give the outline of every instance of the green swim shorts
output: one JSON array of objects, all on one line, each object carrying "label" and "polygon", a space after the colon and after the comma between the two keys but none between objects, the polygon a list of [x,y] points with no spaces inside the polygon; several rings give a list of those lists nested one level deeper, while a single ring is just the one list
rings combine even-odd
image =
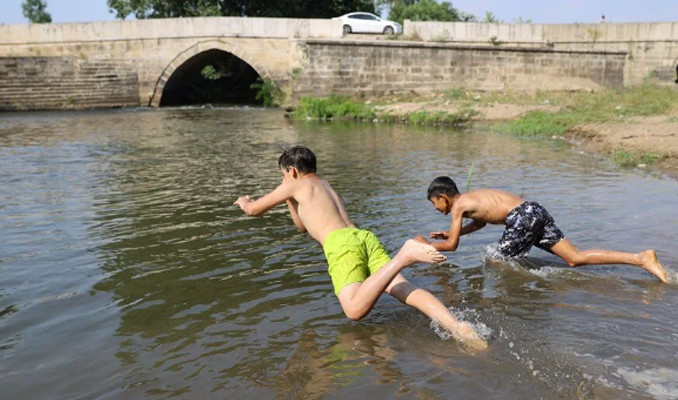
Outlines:
[{"label": "green swim shorts", "polygon": [[329,266],[328,271],[330,275],[336,295],[347,285],[356,282],[363,282],[385,264],[390,261],[390,257],[378,239],[372,232],[355,228],[343,228],[331,232],[325,239],[323,249]]}]

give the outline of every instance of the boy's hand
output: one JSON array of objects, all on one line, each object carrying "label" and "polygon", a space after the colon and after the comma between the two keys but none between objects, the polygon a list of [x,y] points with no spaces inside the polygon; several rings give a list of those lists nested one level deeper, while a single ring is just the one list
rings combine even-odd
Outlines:
[{"label": "boy's hand", "polygon": [[430,243],[425,237],[421,235],[417,235],[414,239],[416,241],[426,244],[430,244]]},{"label": "boy's hand", "polygon": [[238,198],[233,204],[238,206],[242,209],[244,210],[245,204],[246,204],[253,201],[248,194],[247,196],[243,196]]},{"label": "boy's hand", "polygon": [[429,236],[430,238],[438,240],[447,240],[449,237],[449,233],[445,231],[437,231],[435,232],[431,232]]}]

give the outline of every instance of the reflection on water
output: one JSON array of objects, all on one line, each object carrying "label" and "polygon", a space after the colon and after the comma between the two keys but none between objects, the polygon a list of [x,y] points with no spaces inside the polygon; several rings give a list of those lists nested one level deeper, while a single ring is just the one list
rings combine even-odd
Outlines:
[{"label": "reflection on water", "polygon": [[458,251],[449,255],[449,263],[435,266],[418,265],[404,271],[409,279],[440,297],[457,314],[485,329],[492,345],[488,351],[472,356],[438,334],[425,317],[385,296],[367,319],[357,323],[346,320],[332,291],[321,249],[308,237],[296,232],[284,206],[260,218],[249,218],[230,205],[239,194],[261,195],[280,183],[277,161],[282,144],[304,143],[319,156],[319,172],[336,187],[356,224],[375,231],[390,251],[396,251],[406,238],[449,227],[449,219],[436,213],[424,197],[430,179],[441,174],[453,175],[463,188],[471,163],[476,163],[471,187],[494,187],[513,191],[544,204],[573,243],[584,249],[596,247],[633,251],[654,247],[675,281],[678,183],[663,177],[615,168],[606,161],[575,151],[565,144],[466,131],[458,132],[398,126],[290,123],[279,112],[256,109],[165,109],[149,111],[3,114],[0,121],[0,358],[1,398],[368,398],[549,398],[669,399],[677,397],[675,351],[678,340],[676,284],[663,285],[638,268],[615,266],[568,268],[552,255],[536,250],[525,263],[496,263],[488,255],[501,234],[501,227],[488,227],[463,238]]}]

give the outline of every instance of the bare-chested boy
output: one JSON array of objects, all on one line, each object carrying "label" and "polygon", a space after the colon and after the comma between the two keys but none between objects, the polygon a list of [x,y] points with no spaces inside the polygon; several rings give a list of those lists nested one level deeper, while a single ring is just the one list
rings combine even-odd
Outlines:
[{"label": "bare-chested boy", "polygon": [[477,334],[472,325],[457,320],[442,303],[426,290],[416,288],[399,273],[402,269],[416,262],[434,263],[445,261],[445,257],[432,247],[409,239],[392,260],[374,234],[369,231],[357,229],[350,220],[338,195],[328,183],[316,175],[316,159],[311,150],[303,146],[294,146],[284,151],[278,161],[283,177],[282,182],[275,190],[255,201],[248,196],[238,198],[234,205],[238,205],[248,215],[257,216],[282,203],[287,203],[293,222],[300,231],[306,231],[323,246],[335,292],[346,316],[352,320],[359,320],[367,315],[383,292],[388,293],[404,303],[419,310],[432,319],[438,322],[466,346],[475,349],[484,349],[487,345]]},{"label": "bare-chested boy", "polygon": [[[535,202],[527,202],[521,198],[508,192],[492,189],[475,190],[460,194],[454,181],[445,175],[434,179],[428,188],[427,197],[436,210],[446,215],[451,213],[451,226],[449,231],[430,232],[430,238],[444,240],[431,243],[421,235],[415,239],[428,244],[441,251],[456,251],[460,236],[473,232],[484,227],[487,223],[507,225],[499,244],[498,251],[504,257],[523,257],[528,253],[531,247],[535,246],[559,256],[572,267],[594,264],[625,264],[639,266],[654,275],[662,281],[666,283],[666,275],[662,265],[658,262],[654,250],[647,250],[635,254],[605,250],[597,250],[579,251],[567,240],[545,208]],[[472,221],[462,227],[462,218],[470,218]]]}]

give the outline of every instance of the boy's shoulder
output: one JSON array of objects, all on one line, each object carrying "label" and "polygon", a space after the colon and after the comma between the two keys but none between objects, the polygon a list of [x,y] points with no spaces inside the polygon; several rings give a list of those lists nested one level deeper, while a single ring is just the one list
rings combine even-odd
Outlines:
[{"label": "boy's shoulder", "polygon": [[493,193],[502,192],[501,190],[492,188],[481,188],[477,189],[471,190],[465,193],[466,194],[467,194],[488,195]]},{"label": "boy's shoulder", "polygon": [[466,192],[464,195],[466,195],[470,198],[474,198],[481,199],[491,197],[518,197],[512,193],[508,192],[504,190],[491,188],[481,188]]},{"label": "boy's shoulder", "polygon": [[283,185],[288,186],[293,192],[302,191],[314,187],[321,186],[328,189],[333,191],[333,189],[329,183],[316,175],[313,175],[299,179],[295,179],[284,182],[283,181]]},{"label": "boy's shoulder", "polygon": [[455,205],[463,209],[469,209],[484,208],[496,204],[498,200],[507,195],[512,195],[506,192],[497,189],[487,188],[481,188],[479,189],[475,189],[461,194],[455,203]]},{"label": "boy's shoulder", "polygon": [[476,202],[484,198],[489,196],[493,193],[493,189],[484,189],[476,189],[468,191],[464,193],[461,193],[458,200],[465,203],[471,203]]}]

